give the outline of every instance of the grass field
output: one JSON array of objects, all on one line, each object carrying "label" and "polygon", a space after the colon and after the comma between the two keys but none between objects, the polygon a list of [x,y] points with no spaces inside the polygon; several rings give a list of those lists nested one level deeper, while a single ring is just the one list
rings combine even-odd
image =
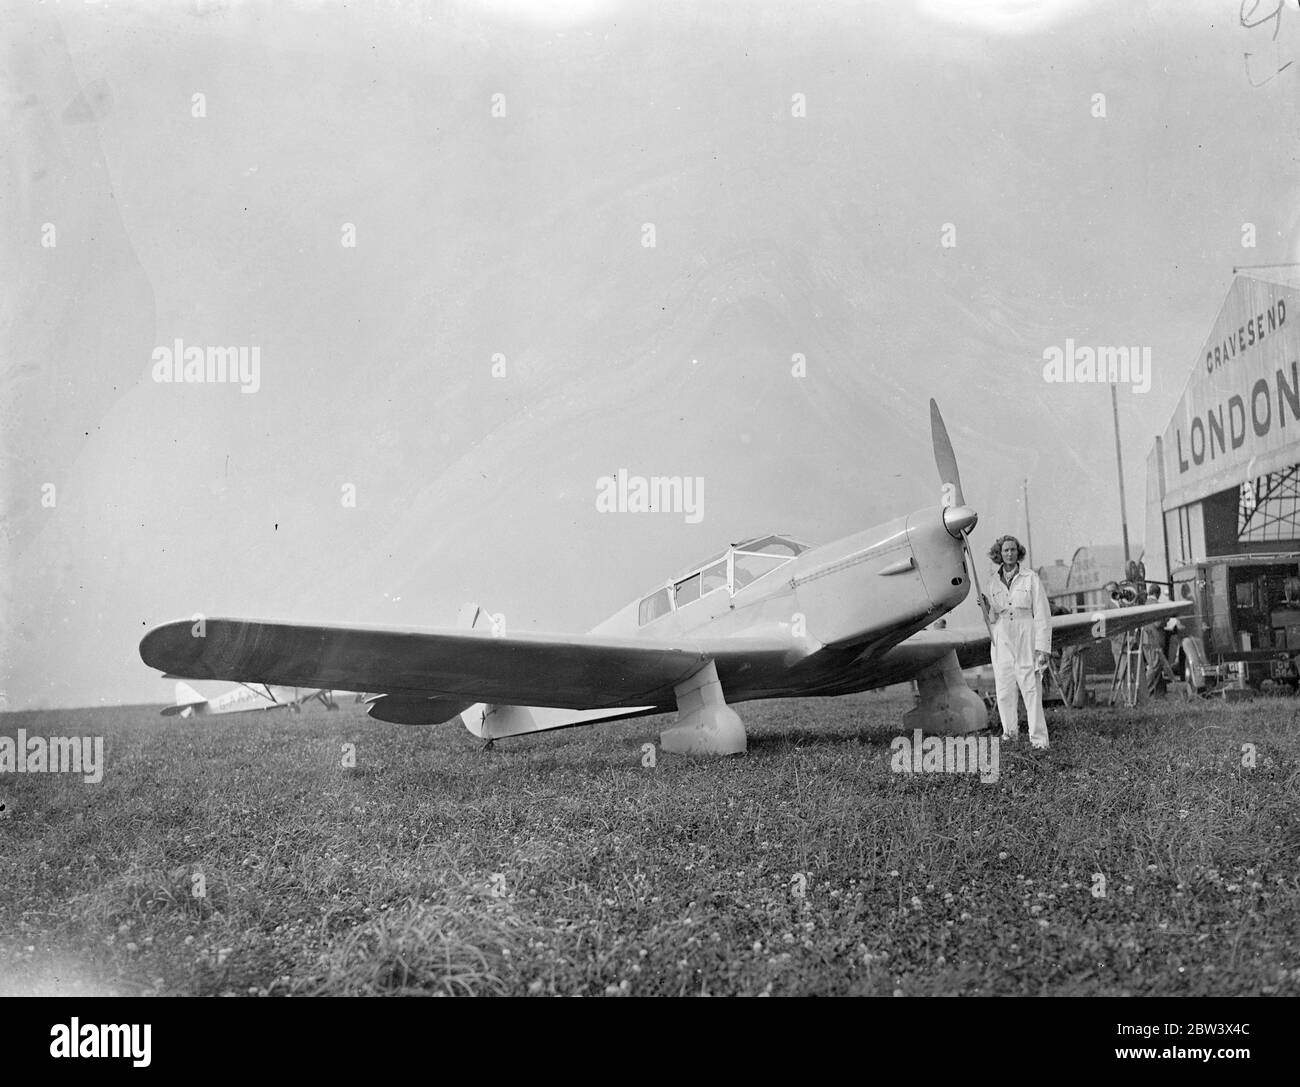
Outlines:
[{"label": "grass field", "polygon": [[[698,763],[659,753],[653,768],[642,753],[668,719],[645,719],[505,742],[486,752],[457,723],[422,730],[371,722],[357,705],[184,721],[144,708],[18,713],[0,716],[0,734],[105,736],[106,772],[98,785],[71,774],[0,774],[0,993],[327,994],[1300,994],[1300,705],[1295,700],[1049,713],[1050,753],[1002,746],[999,777],[891,773],[890,743],[909,700],[880,695],[746,705],[752,748],[745,758]],[[1244,744],[1255,744],[1255,767],[1243,767]],[[355,767],[344,767],[344,744],[355,744]]]}]

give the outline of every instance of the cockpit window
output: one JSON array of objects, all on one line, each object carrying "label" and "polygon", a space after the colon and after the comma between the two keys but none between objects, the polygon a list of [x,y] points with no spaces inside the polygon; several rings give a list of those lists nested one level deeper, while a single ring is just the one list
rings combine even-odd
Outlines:
[{"label": "cockpit window", "polygon": [[669,596],[669,590],[665,587],[641,601],[639,609],[639,625],[645,625],[667,614],[673,609]]},{"label": "cockpit window", "polygon": [[737,545],[737,549],[741,551],[793,557],[808,549],[805,545],[791,539],[777,536],[769,536]]},{"label": "cockpit window", "polygon": [[759,554],[737,551],[734,556],[733,593],[745,588],[756,579],[776,569],[790,560],[791,555]]},{"label": "cockpit window", "polygon": [[682,608],[713,592],[729,588],[732,594],[746,587],[755,580],[773,571],[809,549],[808,545],[792,538],[772,535],[753,538],[733,545],[728,552],[711,557],[702,568],[697,567],[685,577],[676,581],[670,589],[661,590],[640,602],[640,624],[644,625],[655,620],[674,608]]},{"label": "cockpit window", "polygon": [[718,589],[724,589],[728,586],[727,561],[725,558],[702,571],[702,593],[706,595]]},{"label": "cockpit window", "polygon": [[701,595],[701,574],[695,574],[676,584],[675,589],[676,606],[680,608],[699,599]]}]

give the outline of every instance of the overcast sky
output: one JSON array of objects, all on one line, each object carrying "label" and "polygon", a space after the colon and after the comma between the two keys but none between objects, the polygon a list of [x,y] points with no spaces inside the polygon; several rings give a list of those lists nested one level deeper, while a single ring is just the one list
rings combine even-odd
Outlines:
[{"label": "overcast sky", "polygon": [[[541,19],[521,3],[292,5],[201,0],[195,4],[15,4],[3,16],[6,118],[0,279],[6,594],[0,639],[9,708],[169,700],[172,687],[141,664],[136,645],[149,626],[196,614],[449,627],[467,599],[504,613],[512,630],[585,630],[667,575],[743,536],[776,529],[819,543],[939,501],[928,430],[928,398],[942,405],[979,523],[975,547],[1025,527],[1020,483],[1028,477],[1036,565],[1121,538],[1108,386],[1045,383],[1044,351],[1074,344],[1150,348],[1150,390],[1119,389],[1131,539],[1143,537],[1146,452],[1171,413],[1239,263],[1300,260],[1300,11],[1293,0],[1271,21],[1245,28],[1236,0],[1166,3],[895,0],[885,3],[558,3]],[[702,516],[599,512],[598,480],[618,472],[704,479]],[[156,348],[256,347],[258,387],[155,381]]]}]

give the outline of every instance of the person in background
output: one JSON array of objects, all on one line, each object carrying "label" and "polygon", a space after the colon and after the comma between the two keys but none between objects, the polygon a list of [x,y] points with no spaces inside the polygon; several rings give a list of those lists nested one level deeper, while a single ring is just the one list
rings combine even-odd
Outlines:
[{"label": "person in background", "polygon": [[1004,535],[990,548],[989,555],[998,568],[988,594],[981,594],[980,602],[992,631],[990,653],[995,675],[997,698],[1003,738],[1011,743],[1018,740],[1018,695],[1024,699],[1028,721],[1030,742],[1035,749],[1045,750],[1050,745],[1043,707],[1041,673],[1050,658],[1051,646],[1050,608],[1046,592],[1038,575],[1031,569],[1021,565],[1027,551],[1014,536]]},{"label": "person in background", "polygon": [[[1161,622],[1158,620],[1141,628],[1140,643],[1143,655],[1147,682],[1147,691],[1149,695],[1163,695],[1167,689],[1167,682],[1170,672],[1167,660],[1167,639],[1164,634]],[[1145,603],[1150,604],[1162,604],[1162,587],[1158,584],[1151,584],[1147,589]]]}]

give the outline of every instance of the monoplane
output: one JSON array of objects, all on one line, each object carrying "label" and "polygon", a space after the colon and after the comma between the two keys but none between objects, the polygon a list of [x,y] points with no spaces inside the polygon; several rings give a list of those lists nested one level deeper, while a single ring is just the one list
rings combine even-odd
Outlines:
[{"label": "monoplane", "polygon": [[[932,441],[941,484],[940,501],[818,547],[782,533],[744,539],[654,586],[586,634],[508,632],[478,605],[466,605],[457,629],[405,629],[220,618],[169,623],[149,631],[139,646],[145,664],[186,678],[367,692],[371,717],[409,725],[435,725],[460,717],[470,732],[486,741],[578,725],[676,711],[679,719],[660,736],[664,750],[684,755],[735,754],[747,749],[746,731],[734,705],[756,699],[844,695],[915,679],[918,699],[901,724],[930,733],[963,734],[982,730],[989,723],[986,705],[964,680],[960,670],[989,662],[989,628],[962,630],[934,625],[967,597],[977,573],[967,540],[979,517],[964,501],[955,455],[937,405],[931,400]],[[1088,642],[1186,612],[1191,605],[1178,602],[1051,617],[1054,645]]]}]

